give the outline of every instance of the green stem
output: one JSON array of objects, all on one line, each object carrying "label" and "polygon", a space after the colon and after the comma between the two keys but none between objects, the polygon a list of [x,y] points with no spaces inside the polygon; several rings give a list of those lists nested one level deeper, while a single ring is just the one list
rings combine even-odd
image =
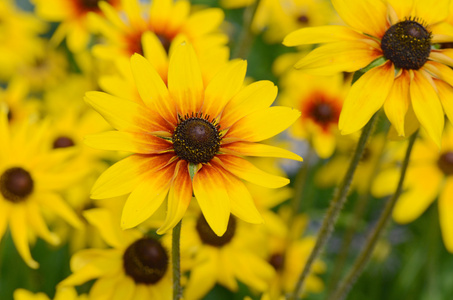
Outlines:
[{"label": "green stem", "polygon": [[260,0],[256,0],[254,4],[246,8],[244,12],[242,30],[232,56],[234,58],[239,58],[246,59],[250,50],[254,37],[251,26],[256,12],[260,2]]},{"label": "green stem", "polygon": [[180,279],[181,281],[180,258],[180,240],[181,226],[182,220],[173,228],[172,237],[172,259],[173,281],[173,300],[177,300],[182,299],[182,291],[181,284]]},{"label": "green stem", "polygon": [[[301,207],[302,197],[303,199],[303,193],[307,177],[309,170],[309,165],[311,160],[315,153],[314,149],[310,146],[307,154],[296,176],[294,186],[294,195],[292,199],[293,214],[296,215],[298,214]],[[303,208],[308,208],[306,204]]]},{"label": "green stem", "polygon": [[374,228],[358,258],[355,261],[351,270],[330,299],[333,300],[340,300],[344,298],[352,287],[355,282],[362,272],[368,261],[383,230],[384,230],[387,223],[393,210],[394,206],[402,191],[403,185],[413,146],[419,132],[416,132],[410,137],[406,153],[401,169],[400,179],[394,195],[388,199],[384,209],[379,218],[378,222]]},{"label": "green stem", "polygon": [[363,129],[358,143],[348,169],[331,202],[320,229],[317,238],[316,243],[311,253],[297,282],[293,293],[291,299],[296,300],[302,291],[304,282],[311,270],[312,265],[319,256],[326,243],[329,239],[334,228],[334,225],[347,198],[347,195],[356,169],[362,156],[367,141],[375,124],[377,114],[375,114]]}]

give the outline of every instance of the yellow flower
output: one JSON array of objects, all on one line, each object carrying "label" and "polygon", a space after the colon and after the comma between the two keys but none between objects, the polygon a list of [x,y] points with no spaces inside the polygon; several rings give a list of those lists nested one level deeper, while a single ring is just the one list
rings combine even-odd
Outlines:
[{"label": "yellow flower", "polygon": [[[453,71],[447,66],[453,66],[453,51],[447,49],[439,50],[434,47],[436,43],[453,41],[453,27],[444,22],[449,11],[450,0],[439,1],[435,0],[429,1],[390,0],[385,2],[376,0],[332,0],[334,7],[347,26],[329,26],[299,29],[286,37],[283,43],[288,46],[326,43],[313,51],[296,64],[297,68],[313,74],[327,75],[343,71],[352,72],[365,67],[375,61],[371,68],[353,85],[345,101],[339,120],[339,127],[343,135],[358,131],[366,124],[373,114],[383,106],[388,119],[395,127],[399,135],[411,134],[420,124],[439,147],[444,123],[444,110],[448,117],[453,121],[453,107],[449,100],[453,92]],[[408,122],[404,120],[414,113],[418,121]]]},{"label": "yellow flower", "polygon": [[339,134],[338,127],[338,122],[345,95],[348,90],[342,74],[328,77],[314,76],[293,70],[281,79],[282,92],[279,98],[279,103],[297,108],[302,111],[302,116],[291,128],[291,132],[295,138],[307,139],[320,158],[329,158],[334,152],[336,145],[336,141]]},{"label": "yellow flower", "polygon": [[181,235],[181,258],[187,257],[192,261],[192,265],[189,278],[184,291],[184,298],[188,300],[201,299],[218,283],[232,291],[238,291],[238,280],[255,290],[262,292],[267,289],[275,272],[272,267],[260,254],[265,244],[264,236],[260,228],[256,228],[231,216],[228,223],[228,228],[223,236],[217,236],[211,229],[203,215],[199,213],[198,217],[189,217],[184,219]]},{"label": "yellow flower", "polygon": [[221,6],[228,9],[233,9],[248,6],[256,2],[254,1],[256,0],[221,0],[220,3]]},{"label": "yellow flower", "polygon": [[[440,224],[443,238],[445,246],[449,252],[453,252],[453,211],[452,207],[453,203],[453,129],[450,124],[445,130],[442,139],[442,147],[439,152],[438,146],[431,141],[425,138],[420,140],[415,144],[406,176],[404,184],[404,192],[398,200],[393,211],[393,218],[396,222],[404,224],[411,222],[419,217],[431,204],[438,197],[438,205]],[[394,168],[388,168],[380,173],[373,184],[372,194],[379,197],[388,196],[395,191],[400,173],[399,164],[395,164]],[[399,156],[403,157],[404,153]]]},{"label": "yellow flower", "polygon": [[170,260],[167,248],[159,241],[153,238],[145,237],[140,231],[133,229],[122,231],[118,225],[118,221],[107,209],[97,208],[83,212],[89,223],[96,227],[106,243],[112,247],[108,249],[86,249],[78,252],[72,256],[70,264],[73,274],[62,281],[58,287],[74,286],[80,285],[90,280],[97,279],[89,292],[89,299],[116,299],[120,294],[122,299],[150,300],[171,299],[172,290]]},{"label": "yellow flower", "polygon": [[228,40],[227,36],[219,31],[219,25],[223,22],[224,15],[221,9],[217,8],[205,9],[190,13],[191,6],[189,1],[181,0],[175,2],[166,0],[155,0],[149,5],[142,5],[139,0],[122,0],[124,11],[116,12],[112,6],[106,3],[99,3],[104,15],[94,15],[91,20],[94,30],[99,32],[103,38],[103,43],[93,46],[93,52],[95,56],[114,61],[121,66],[128,64],[130,56],[135,53],[145,56],[157,71],[165,82],[167,81],[168,63],[168,53],[172,52],[173,45],[179,45],[182,41],[186,40],[192,44],[199,59],[205,77],[207,72],[211,76],[218,71],[219,61],[227,61],[229,53],[227,45]]},{"label": "yellow flower", "polygon": [[[58,45],[66,36],[66,41],[69,49],[73,52],[80,52],[86,48],[90,40],[90,34],[88,20],[88,15],[91,13],[100,13],[100,10],[98,6],[100,0],[30,0],[35,6],[35,13],[41,18],[47,21],[54,22],[61,22],[53,35],[51,42]],[[106,0],[116,7],[118,7],[120,0]]]},{"label": "yellow flower", "polygon": [[155,212],[168,196],[167,207],[167,218],[157,233],[162,233],[172,228],[181,220],[194,193],[208,223],[219,236],[226,231],[230,212],[247,222],[261,223],[262,219],[255,206],[252,197],[240,179],[272,188],[280,187],[290,183],[288,179],[263,172],[241,156],[264,156],[279,157],[301,160],[298,156],[286,150],[258,143],[283,131],[299,117],[300,111],[285,107],[269,107],[274,100],[278,89],[269,81],[261,81],[242,87],[247,63],[239,60],[232,61],[221,69],[205,88],[193,48],[185,42],[175,49],[169,63],[168,88],[156,71],[146,59],[136,53],[131,59],[131,68],[143,103],[138,103],[99,92],[87,93],[86,100],[117,130],[87,137],[85,143],[96,148],[128,151],[134,154],[115,164],[102,174],[94,186],[92,192],[92,199],[100,199],[131,193],[124,207],[121,223],[122,228],[131,228],[143,222]]},{"label": "yellow flower", "polygon": [[[76,290],[73,288],[61,288],[57,290],[53,300],[88,300],[88,297],[85,295],[78,295]],[[46,294],[42,293],[37,293],[35,294],[26,290],[22,289],[18,289],[14,291],[14,300],[51,300]]]},{"label": "yellow flower", "polygon": [[19,124],[14,132],[10,132],[8,127],[6,110],[0,107],[0,158],[0,237],[2,237],[8,225],[15,245],[20,255],[31,268],[37,268],[38,264],[31,256],[29,246],[29,236],[38,236],[52,244],[58,244],[59,240],[57,236],[49,231],[41,213],[52,212],[58,215],[75,227],[80,227],[81,223],[77,216],[65,202],[58,192],[63,190],[76,181],[78,175],[69,173],[64,165],[70,153],[58,153],[54,151],[50,151],[44,146],[46,142],[42,137],[50,126],[25,123]]},{"label": "yellow flower", "polygon": [[8,86],[4,89],[0,88],[0,106],[3,105],[7,108],[7,118],[10,124],[16,123],[20,123],[29,118],[36,119],[39,117],[39,109],[41,105],[41,101],[34,99],[29,99],[28,97],[29,89],[27,84],[24,79],[19,77],[15,77],[9,81]]}]

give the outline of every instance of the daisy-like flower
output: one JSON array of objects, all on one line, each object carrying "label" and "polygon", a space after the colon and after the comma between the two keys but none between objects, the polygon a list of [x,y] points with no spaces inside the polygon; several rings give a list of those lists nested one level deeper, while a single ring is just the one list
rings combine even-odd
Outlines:
[{"label": "daisy-like flower", "polygon": [[[30,0],[35,6],[35,13],[44,20],[52,22],[60,22],[60,23],[52,38],[52,43],[57,44],[61,42],[66,36],[66,41],[69,49],[73,52],[79,52],[87,48],[91,35],[89,29],[88,17],[89,13],[100,13],[99,4],[100,0]],[[110,3],[118,8],[120,0],[103,0]]]},{"label": "daisy-like flower", "polygon": [[42,146],[46,143],[43,137],[49,126],[24,123],[17,125],[15,132],[10,132],[7,120],[7,116],[5,108],[0,108],[0,158],[0,237],[3,237],[8,225],[15,245],[20,255],[30,268],[38,268],[38,264],[31,256],[29,246],[29,237],[39,237],[54,245],[59,243],[58,237],[49,231],[42,214],[49,211],[63,218],[74,227],[80,227],[82,222],[65,202],[58,192],[66,188],[77,180],[80,174],[70,174],[64,166],[71,152],[59,153],[49,150]]},{"label": "daisy-like flower", "polygon": [[[366,124],[373,114],[383,106],[386,114],[400,136],[412,133],[419,123],[439,146],[444,125],[444,112],[453,121],[453,107],[449,100],[453,92],[453,71],[448,67],[453,65],[453,52],[448,49],[435,49],[437,43],[453,41],[453,27],[444,22],[448,14],[450,1],[434,1],[420,0],[416,1],[396,0],[383,1],[377,0],[332,0],[334,7],[347,26],[329,26],[301,29],[292,33],[285,38],[284,44],[288,46],[326,43],[310,53],[297,63],[295,67],[314,74],[327,75],[342,71],[353,72],[365,67],[375,61],[371,67],[351,88],[340,115],[339,127],[343,135],[358,131]],[[411,123],[407,121],[414,112],[416,117]]]},{"label": "daisy-like flower", "polygon": [[[448,251],[453,253],[453,211],[452,207],[453,203],[453,129],[451,125],[447,125],[442,138],[442,147],[440,152],[436,144],[427,138],[421,139],[415,144],[404,184],[404,192],[398,200],[393,211],[393,219],[397,222],[403,224],[409,223],[416,219],[438,198],[437,202],[439,213],[439,218],[444,244]],[[379,174],[374,182],[372,191],[374,196],[381,197],[389,195],[395,191],[400,173],[398,163],[396,166],[386,169]],[[400,157],[404,157],[404,152],[401,151]]]},{"label": "daisy-like flower", "polygon": [[334,76],[314,76],[302,73],[292,69],[282,80],[282,92],[279,98],[279,103],[296,107],[301,110],[302,116],[291,128],[291,132],[293,137],[307,139],[320,158],[327,158],[331,156],[335,150],[337,138],[339,134],[338,129],[338,122],[345,95],[348,89],[341,73]]},{"label": "daisy-like flower", "polygon": [[131,68],[143,103],[138,103],[99,92],[88,92],[85,100],[103,116],[117,131],[86,137],[87,144],[100,149],[129,151],[134,154],[115,164],[102,174],[92,189],[92,199],[101,199],[130,193],[123,210],[121,224],[122,228],[131,228],[143,222],[155,212],[163,202],[167,207],[167,218],[157,233],[162,233],[174,227],[182,218],[194,193],[208,223],[217,235],[221,235],[226,231],[230,212],[250,223],[261,223],[262,219],[255,206],[252,197],[241,179],[272,188],[278,188],[289,183],[289,179],[268,174],[252,165],[242,156],[271,156],[302,160],[298,156],[286,150],[258,143],[284,130],[300,116],[300,111],[286,107],[269,107],[274,100],[278,89],[269,81],[261,81],[243,87],[247,62],[239,60],[232,61],[222,68],[205,88],[194,50],[189,44],[184,43],[177,47],[170,60],[167,87],[157,72],[145,58],[137,54],[131,57]]},{"label": "daisy-like flower", "polygon": [[104,241],[113,248],[105,249],[84,249],[74,254],[71,259],[70,266],[73,274],[58,284],[60,288],[80,285],[88,281],[96,279],[89,293],[89,299],[118,299],[119,294],[121,299],[130,300],[130,299],[143,300],[151,299],[162,300],[171,299],[172,290],[170,260],[167,246],[162,244],[160,240],[144,236],[140,231],[133,229],[122,231],[118,225],[118,221],[108,209],[97,208],[85,211],[84,215],[88,222],[97,228]]}]

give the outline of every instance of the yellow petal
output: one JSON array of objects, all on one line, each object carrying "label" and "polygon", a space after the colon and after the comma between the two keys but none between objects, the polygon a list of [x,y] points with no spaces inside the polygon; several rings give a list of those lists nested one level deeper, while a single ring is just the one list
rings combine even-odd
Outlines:
[{"label": "yellow petal", "polygon": [[144,29],[146,26],[145,22],[141,14],[142,14],[141,11],[140,2],[136,1],[123,1],[125,0],[121,1],[121,5],[125,12],[127,16],[132,27],[135,28]]},{"label": "yellow petal", "polygon": [[[142,35],[142,39],[141,41],[144,55],[148,60],[153,67],[157,72],[164,82],[167,82],[168,66],[168,56],[167,52],[162,43],[153,31],[147,31]],[[175,107],[172,108],[175,110]]]},{"label": "yellow petal", "polygon": [[205,98],[202,109],[203,113],[211,116],[211,118],[217,118],[228,102],[232,97],[236,95],[241,88],[245,77],[247,66],[246,61],[240,60],[235,60],[230,62],[220,69],[216,76],[215,75],[206,88],[205,94]]},{"label": "yellow petal", "polygon": [[358,41],[345,41],[330,43],[319,47],[312,51],[306,56],[296,63],[295,68],[309,74],[325,76],[334,75],[340,72],[353,72],[365,67],[382,55],[375,45],[371,45],[365,40]]},{"label": "yellow petal", "polygon": [[174,103],[170,97],[166,86],[159,75],[148,60],[139,54],[134,54],[131,58],[131,68],[138,90],[143,101],[147,106],[156,111],[167,121],[173,124],[177,124],[176,115],[176,108]]},{"label": "yellow petal", "polygon": [[188,21],[186,22],[185,26],[190,33],[195,36],[202,36],[217,29],[224,19],[224,15],[223,11],[219,8],[209,8],[211,9],[206,9],[198,11],[194,13],[190,16]]},{"label": "yellow petal", "polygon": [[453,178],[448,178],[445,183],[443,190],[440,195],[438,204],[439,206],[439,219],[442,232],[442,235],[445,246],[449,252],[453,253]]},{"label": "yellow petal", "polygon": [[178,113],[182,116],[193,113],[198,112],[202,104],[204,96],[204,90],[202,76],[197,58],[192,46],[186,43],[177,46],[170,59],[168,79],[168,88],[172,97],[176,104]]},{"label": "yellow petal", "polygon": [[[97,279],[90,290],[90,294],[89,294],[91,299],[102,300],[111,300],[116,291],[116,288],[121,280],[124,278],[124,274],[121,273],[114,276],[108,276],[101,278]],[[146,298],[136,298],[139,299],[148,299]]]},{"label": "yellow petal", "polygon": [[266,187],[271,188],[278,188],[287,185],[290,181],[286,178],[269,174],[257,168],[252,164],[246,160],[242,158],[230,155],[218,155],[217,157],[220,161],[222,166],[228,171],[240,178],[255,184]]},{"label": "yellow petal", "polygon": [[11,211],[10,220],[10,229],[13,241],[16,248],[22,258],[29,267],[33,269],[37,269],[40,265],[32,258],[28,242],[28,227],[25,212],[25,208],[23,204],[18,204],[13,207]]},{"label": "yellow petal", "polygon": [[365,38],[363,35],[349,28],[344,26],[334,25],[329,26],[307,27],[299,29],[287,35],[282,43],[286,46],[293,46],[311,44],[317,44],[333,42],[337,42],[347,40],[356,40]]},{"label": "yellow petal", "polygon": [[339,128],[342,134],[349,134],[358,131],[367,123],[374,113],[381,108],[388,95],[394,80],[394,66],[389,61],[385,64],[374,68],[367,72],[352,86],[346,99],[345,99],[339,120]]},{"label": "yellow petal", "polygon": [[391,12],[389,9],[389,13],[393,12],[397,15],[395,16],[390,15],[392,23],[392,25],[409,17],[413,15],[413,0],[387,0],[387,2],[390,6]]},{"label": "yellow petal", "polygon": [[450,7],[450,0],[415,0],[414,10],[415,16],[419,17],[428,24],[432,24],[440,22],[445,20],[450,12],[449,5]]},{"label": "yellow petal", "polygon": [[173,180],[169,191],[168,198],[166,219],[162,225],[157,231],[158,234],[162,234],[171,229],[182,219],[189,205],[192,198],[192,182],[188,170],[188,164],[186,160],[182,160],[177,163]]},{"label": "yellow petal", "polygon": [[112,214],[108,210],[100,208],[96,208],[83,211],[83,215],[89,223],[98,229],[101,236],[105,242],[112,247],[117,248],[121,248],[122,242],[119,230],[119,222],[113,220]]},{"label": "yellow petal", "polygon": [[49,243],[53,245],[57,245],[61,242],[57,235],[50,232],[41,214],[41,211],[38,205],[33,201],[31,201],[25,205],[26,209],[27,217],[28,221],[32,228],[37,234],[39,236],[45,240]]},{"label": "yellow petal", "polygon": [[346,24],[362,32],[376,37],[381,38],[387,29],[387,10],[386,6],[382,1],[364,0],[359,1],[341,0],[332,0],[332,3],[335,9]]},{"label": "yellow petal", "polygon": [[252,142],[258,142],[272,137],[286,129],[299,118],[301,114],[298,110],[289,107],[285,107],[273,106],[275,107],[266,108],[249,114],[232,125],[227,134],[226,137],[231,138],[238,138],[236,139]]},{"label": "yellow petal", "polygon": [[224,180],[220,172],[214,167],[210,165],[204,165],[195,175],[193,179],[193,191],[198,203],[205,218],[210,227],[218,236],[222,236],[226,231],[230,215],[230,200],[226,189]]},{"label": "yellow petal", "polygon": [[214,287],[217,278],[215,274],[219,273],[218,272],[218,268],[217,261],[216,257],[209,257],[201,263],[196,265],[191,271],[189,281],[185,289],[184,299],[188,300],[192,300],[201,299]]},{"label": "yellow petal", "polygon": [[59,194],[53,193],[41,194],[37,199],[42,205],[62,218],[71,225],[76,228],[79,229],[83,227],[83,223],[77,215],[67,203]]},{"label": "yellow petal", "polygon": [[302,161],[302,158],[298,155],[284,149],[264,144],[244,142],[234,142],[226,145],[222,145],[220,151],[240,156],[246,156],[269,157],[275,157],[291,159],[299,161]]},{"label": "yellow petal", "polygon": [[433,49],[430,53],[429,58],[437,62],[448,65],[449,67],[453,66],[453,49],[447,49],[437,50]]},{"label": "yellow petal", "polygon": [[324,130],[320,130],[320,131],[313,135],[312,138],[313,147],[318,155],[320,156],[318,157],[325,159],[330,157],[333,153],[335,149],[336,143],[336,136],[329,132],[325,132]]},{"label": "yellow petal", "polygon": [[173,148],[172,144],[163,139],[159,138],[148,133],[138,132],[109,131],[104,133],[89,135],[85,136],[85,144],[96,149],[111,150],[131,152],[133,153],[148,154],[159,153],[167,151]]},{"label": "yellow petal", "polygon": [[404,126],[404,122],[407,111],[410,103],[409,98],[409,91],[410,79],[408,71],[403,70],[401,75],[395,79],[395,80],[388,96],[384,104],[384,109],[387,116],[390,121],[397,131],[399,136],[405,136]]},{"label": "yellow petal", "polygon": [[134,297],[135,283],[131,276],[124,276],[123,280],[119,281],[117,286],[115,288],[115,292],[113,295],[112,300],[130,300]]},{"label": "yellow petal", "polygon": [[121,228],[126,229],[134,227],[148,219],[160,206],[167,196],[170,186],[171,180],[173,176],[175,168],[175,164],[173,164],[155,172],[151,172],[141,180],[140,184],[134,189],[128,198],[124,206],[121,219]]},{"label": "yellow petal", "polygon": [[443,107],[445,113],[450,121],[451,122],[453,123],[453,87],[446,83],[442,81],[438,80],[434,80],[437,89],[438,95]]},{"label": "yellow petal", "polygon": [[422,71],[413,71],[414,75],[410,85],[410,93],[412,106],[419,122],[438,146],[440,149],[441,138],[444,125],[444,113],[440,101],[432,83],[422,74]]}]

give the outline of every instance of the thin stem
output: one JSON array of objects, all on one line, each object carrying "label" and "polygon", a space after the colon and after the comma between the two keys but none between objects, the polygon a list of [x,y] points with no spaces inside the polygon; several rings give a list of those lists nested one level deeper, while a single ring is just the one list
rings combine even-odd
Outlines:
[{"label": "thin stem", "polygon": [[251,28],[252,22],[260,2],[260,0],[256,0],[255,3],[245,9],[243,19],[243,23],[242,27],[243,29],[238,39],[238,43],[237,43],[232,56],[234,58],[241,58],[246,59],[250,50],[253,40],[254,35]]},{"label": "thin stem", "polygon": [[[310,146],[306,156],[295,178],[294,191],[294,195],[292,199],[293,214],[296,215],[298,214],[301,207],[302,198],[307,177],[309,170],[309,165],[311,160],[315,153],[314,149]],[[307,208],[306,206],[303,207]]]},{"label": "thin stem", "polygon": [[352,287],[355,282],[362,272],[368,261],[382,232],[383,232],[393,210],[394,206],[402,191],[403,184],[409,162],[412,149],[418,134],[418,132],[416,132],[410,137],[406,153],[401,169],[400,179],[394,195],[387,200],[385,207],[379,218],[378,222],[374,228],[358,258],[355,261],[351,270],[330,299],[333,300],[340,300],[344,298]]},{"label": "thin stem", "polygon": [[182,290],[180,281],[181,277],[180,262],[180,245],[181,221],[173,228],[172,237],[172,258],[173,280],[173,300],[177,300],[182,299]]},{"label": "thin stem", "polygon": [[363,129],[358,143],[348,169],[331,202],[320,229],[317,238],[316,243],[310,255],[298,280],[293,293],[291,299],[296,300],[302,291],[304,282],[311,270],[312,265],[319,256],[322,250],[329,239],[334,228],[334,225],[347,198],[347,196],[355,171],[362,156],[367,141],[375,124],[377,114],[375,114]]}]

